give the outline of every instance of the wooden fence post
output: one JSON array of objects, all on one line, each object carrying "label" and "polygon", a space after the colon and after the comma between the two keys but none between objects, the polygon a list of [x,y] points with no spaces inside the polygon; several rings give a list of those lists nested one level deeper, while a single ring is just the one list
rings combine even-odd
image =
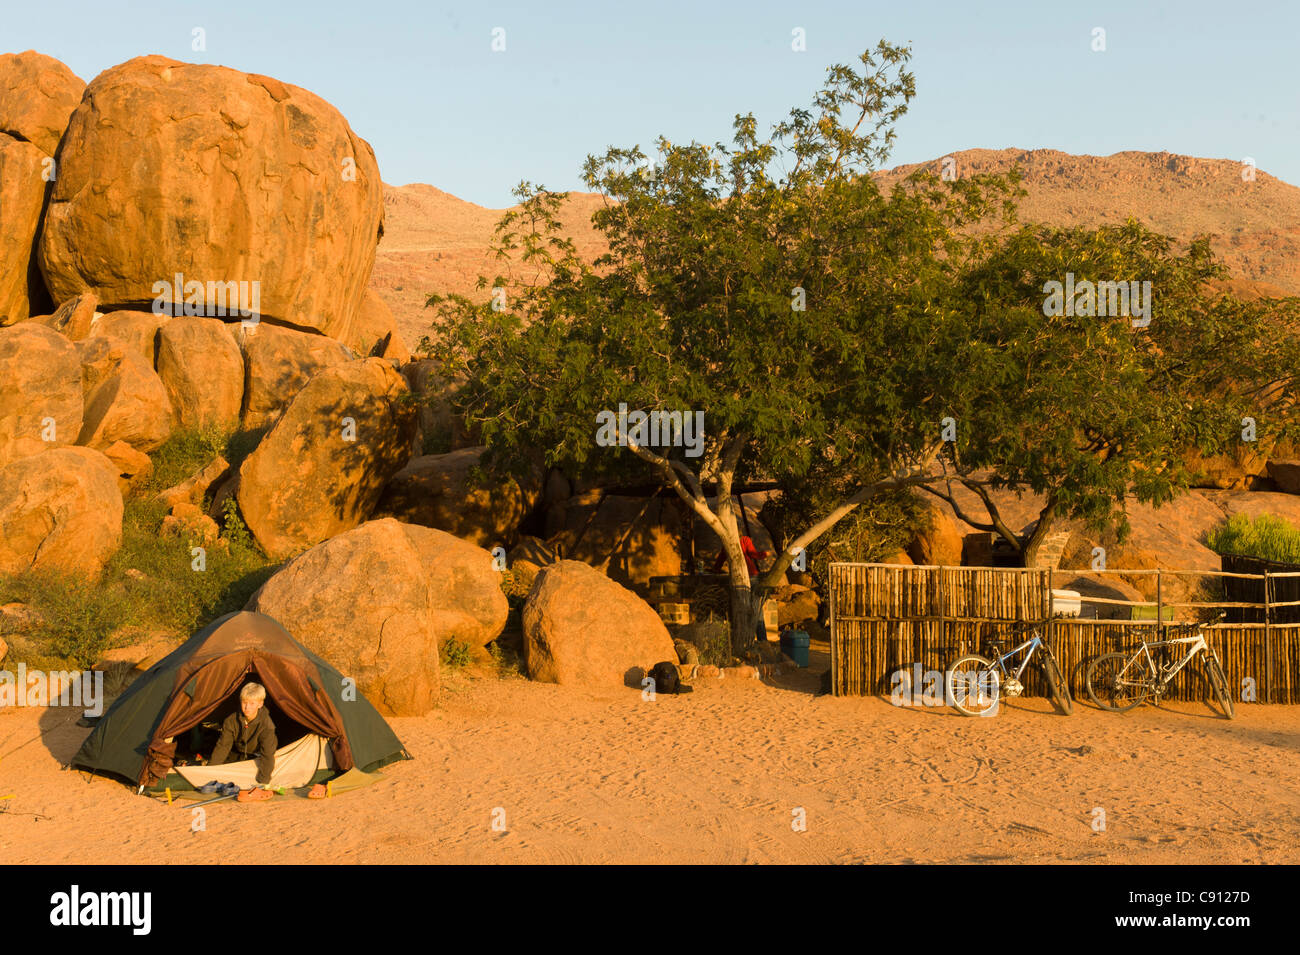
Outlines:
[{"label": "wooden fence post", "polygon": [[951,659],[948,640],[949,631],[946,618],[947,570],[946,566],[940,565],[938,573],[935,597],[935,605],[930,609],[937,610],[939,626],[939,645]]},{"label": "wooden fence post", "polygon": [[1162,591],[1162,577],[1160,569],[1157,567],[1157,601],[1156,624],[1156,633],[1158,640],[1163,631],[1163,614]]},{"label": "wooden fence post", "polygon": [[1273,679],[1271,635],[1271,583],[1269,571],[1265,568],[1263,573],[1264,579],[1264,601],[1265,619],[1264,623],[1265,649],[1265,671],[1267,685],[1262,694],[1258,693],[1259,688],[1257,682],[1257,694],[1265,697],[1264,702],[1272,702],[1273,696],[1272,685]]}]

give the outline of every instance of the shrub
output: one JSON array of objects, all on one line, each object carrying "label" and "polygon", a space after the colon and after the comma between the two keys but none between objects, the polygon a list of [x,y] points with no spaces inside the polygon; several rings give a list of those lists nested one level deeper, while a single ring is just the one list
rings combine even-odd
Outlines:
[{"label": "shrub", "polygon": [[472,661],[471,648],[467,643],[455,638],[449,638],[440,648],[440,660],[443,666],[453,669],[460,669],[469,665]]},{"label": "shrub", "polygon": [[1265,513],[1253,520],[1242,514],[1237,514],[1228,519],[1225,524],[1207,533],[1207,545],[1221,555],[1235,555],[1291,564],[1300,564],[1300,530],[1286,520]]},{"label": "shrub", "polygon": [[141,488],[141,495],[147,497],[186,480],[226,450],[229,435],[215,425],[174,431],[162,446],[150,455],[154,464],[153,472]]},{"label": "shrub", "polygon": [[30,606],[38,623],[6,635],[15,658],[34,666],[74,665],[84,667],[95,663],[111,645],[113,633],[126,626],[187,636],[219,617],[242,608],[279,565],[261,551],[242,520],[233,498],[224,504],[224,546],[207,546],[203,571],[195,570],[191,541],[184,537],[163,537],[159,532],[168,507],[156,498],[157,492],[187,479],[221,454],[236,467],[253,450],[264,429],[226,433],[215,427],[177,431],[151,456],[155,468],[149,480],[124,502],[122,542],[96,581],[53,571],[31,571],[0,578],[0,603],[19,601]]},{"label": "shrub", "polygon": [[512,646],[505,644],[499,639],[489,644],[487,648],[495,666],[498,678],[527,678],[526,667],[520,653]]},{"label": "shrub", "polygon": [[729,666],[732,662],[730,638],[730,628],[726,619],[692,623],[682,627],[674,634],[675,638],[685,640],[695,645],[699,654],[699,662],[704,665]]},{"label": "shrub", "polygon": [[219,456],[223,457],[236,469],[255,448],[269,427],[228,431],[216,426],[207,426],[174,431],[159,449],[151,454],[154,465],[153,473],[141,489],[141,496],[148,497],[188,479]]},{"label": "shrub", "polygon": [[112,633],[121,626],[135,622],[132,603],[122,586],[103,586],[88,578],[66,572],[43,569],[0,578],[0,603],[18,601],[28,605],[35,612],[33,622],[24,628],[21,647],[15,640],[14,655],[28,663],[47,661],[67,662],[81,668],[88,668],[108,649]]}]

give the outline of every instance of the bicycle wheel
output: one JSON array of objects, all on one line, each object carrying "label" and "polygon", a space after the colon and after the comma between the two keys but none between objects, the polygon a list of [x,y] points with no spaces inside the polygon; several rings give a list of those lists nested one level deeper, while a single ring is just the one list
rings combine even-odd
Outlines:
[{"label": "bicycle wheel", "polygon": [[1050,649],[1045,646],[1042,649],[1042,666],[1050,694],[1054,704],[1063,715],[1072,715],[1072,701],[1068,686],[1060,670],[1058,663]]},{"label": "bicycle wheel", "polygon": [[1001,676],[992,662],[978,655],[970,654],[956,660],[945,674],[945,689],[948,701],[961,713],[968,716],[994,716],[999,708]]},{"label": "bicycle wheel", "polygon": [[1204,667],[1213,693],[1228,719],[1235,719],[1235,710],[1229,685],[1225,674],[1217,657],[1207,651],[1204,661]]},{"label": "bicycle wheel", "polygon": [[1147,682],[1147,674],[1134,665],[1130,667],[1131,657],[1118,653],[1112,653],[1096,658],[1089,667],[1085,681],[1087,692],[1092,700],[1098,707],[1116,712],[1126,711],[1140,704],[1148,695],[1150,688]]}]

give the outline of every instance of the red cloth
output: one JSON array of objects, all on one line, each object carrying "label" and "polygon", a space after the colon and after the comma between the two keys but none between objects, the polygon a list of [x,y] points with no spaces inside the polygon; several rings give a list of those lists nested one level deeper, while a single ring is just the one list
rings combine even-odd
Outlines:
[{"label": "red cloth", "polygon": [[[750,536],[743,536],[739,539],[750,577],[758,576],[760,570],[757,560],[768,555],[767,551],[758,551]],[[725,549],[718,556],[713,569],[713,573],[720,573],[728,561]]]}]

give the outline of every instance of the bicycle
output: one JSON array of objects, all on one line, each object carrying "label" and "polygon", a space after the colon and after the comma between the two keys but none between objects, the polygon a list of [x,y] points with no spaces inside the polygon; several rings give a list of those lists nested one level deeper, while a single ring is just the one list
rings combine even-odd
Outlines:
[{"label": "bicycle", "polygon": [[[1157,704],[1174,678],[1193,658],[1203,655],[1202,665],[1214,696],[1227,719],[1235,719],[1235,711],[1227,679],[1216,653],[1210,649],[1198,622],[1165,629],[1196,631],[1193,635],[1150,641],[1144,640],[1131,655],[1122,652],[1103,655],[1092,662],[1085,677],[1085,686],[1092,701],[1100,708],[1116,712],[1124,712],[1137,706],[1151,695]],[[1183,647],[1182,654],[1176,661],[1168,659],[1174,647]],[[1153,648],[1161,652],[1159,665],[1151,652]],[[1227,615],[1222,613],[1215,619],[1221,619]]]},{"label": "bicycle", "polygon": [[[1072,714],[1072,699],[1054,654],[1034,623],[1016,629],[1031,632],[1031,638],[1003,654],[997,641],[989,642],[987,649],[993,656],[992,660],[978,654],[969,654],[961,657],[952,664],[945,675],[945,688],[949,702],[961,713],[968,716],[993,716],[1000,710],[1000,699],[1020,696],[1024,691],[1022,679],[1031,659],[1041,650],[1041,665],[1053,703],[1063,716]],[[1013,673],[1008,671],[1007,662],[1022,654],[1023,658]]]}]

